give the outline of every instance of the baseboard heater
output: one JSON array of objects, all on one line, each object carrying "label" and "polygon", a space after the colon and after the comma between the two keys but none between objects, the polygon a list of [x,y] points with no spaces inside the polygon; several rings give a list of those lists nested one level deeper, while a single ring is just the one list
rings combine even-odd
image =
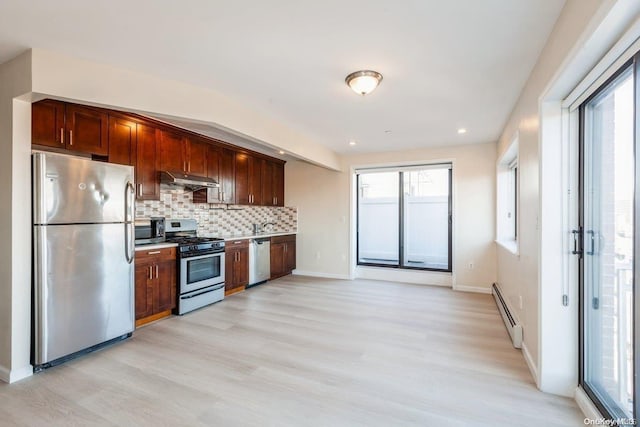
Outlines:
[{"label": "baseboard heater", "polygon": [[510,309],[497,284],[493,282],[492,289],[492,293],[493,295],[507,330],[512,340],[513,346],[516,348],[521,348],[523,336],[522,326],[513,315],[511,309]]}]

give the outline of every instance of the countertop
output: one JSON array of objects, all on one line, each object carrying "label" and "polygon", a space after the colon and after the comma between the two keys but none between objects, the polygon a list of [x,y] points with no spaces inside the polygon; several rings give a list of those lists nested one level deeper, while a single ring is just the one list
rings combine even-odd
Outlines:
[{"label": "countertop", "polygon": [[171,247],[178,247],[177,243],[173,243],[163,242],[164,243],[148,244],[136,245],[135,247],[135,251],[138,251],[153,250]]},{"label": "countertop", "polygon": [[265,238],[277,236],[291,235],[295,235],[298,233],[295,231],[291,232],[269,232],[254,234],[235,236],[223,236],[225,241],[240,240],[250,239],[255,238]]},{"label": "countertop", "polygon": [[[267,238],[277,236],[291,235],[295,235],[298,233],[294,231],[295,232],[268,232],[256,234],[243,235],[237,236],[225,236],[222,238],[226,241],[241,240],[256,238]],[[135,245],[135,251],[154,250],[171,247],[178,247],[177,243],[162,242],[164,243],[150,244]],[[208,235],[203,237],[209,237]],[[216,235],[211,237],[217,237]]]}]

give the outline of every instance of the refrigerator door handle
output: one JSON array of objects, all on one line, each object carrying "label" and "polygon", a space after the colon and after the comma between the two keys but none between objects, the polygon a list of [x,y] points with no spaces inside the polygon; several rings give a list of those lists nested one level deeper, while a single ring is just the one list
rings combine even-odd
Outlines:
[{"label": "refrigerator door handle", "polygon": [[124,220],[125,234],[125,258],[130,265],[134,259],[133,255],[135,248],[134,233],[133,229],[134,225],[133,218],[133,204],[131,201],[134,196],[135,198],[135,187],[131,182],[127,182],[125,189],[125,215]]}]

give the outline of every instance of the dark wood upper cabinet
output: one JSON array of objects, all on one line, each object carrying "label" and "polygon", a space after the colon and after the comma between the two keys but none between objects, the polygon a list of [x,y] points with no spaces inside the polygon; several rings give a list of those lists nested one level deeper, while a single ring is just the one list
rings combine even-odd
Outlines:
[{"label": "dark wood upper cabinet", "polygon": [[67,131],[68,139],[65,143],[68,149],[81,152],[103,156],[108,156],[108,114],[98,109],[80,106],[73,104],[67,104],[65,108],[65,122]]},{"label": "dark wood upper cabinet", "polygon": [[284,206],[284,166],[282,163],[264,159],[262,162],[262,204],[265,206]]},{"label": "dark wood upper cabinet", "polygon": [[158,141],[160,131],[153,127],[141,124],[137,124],[137,131],[136,160],[135,168],[136,180],[136,195],[138,200],[160,200],[160,185],[158,173],[159,165],[160,148]]},{"label": "dark wood upper cabinet", "polygon": [[251,155],[243,153],[236,153],[235,158],[235,190],[236,204],[258,205],[262,205],[262,160]]},{"label": "dark wood upper cabinet", "polygon": [[45,100],[32,104],[32,143],[35,144],[60,148],[65,148],[65,105],[63,102],[51,100]]},{"label": "dark wood upper cabinet", "polygon": [[232,204],[236,203],[235,182],[235,152],[226,148],[222,148],[220,152],[220,160],[219,181],[221,193],[221,202]]},{"label": "dark wood upper cabinet", "polygon": [[50,100],[44,100],[32,104],[32,143],[44,149],[48,147],[88,154],[107,162],[135,166],[137,200],[160,200],[160,171],[170,171],[210,177],[219,183],[219,189],[194,192],[194,202],[276,206],[284,206],[284,163],[278,160],[261,154],[239,149],[222,142],[134,114]]},{"label": "dark wood upper cabinet", "polygon": [[194,175],[202,176],[206,176],[208,171],[207,160],[207,153],[209,144],[200,140],[189,138],[186,143],[187,155],[187,172]]},{"label": "dark wood upper cabinet", "polygon": [[236,204],[250,204],[251,197],[249,187],[249,162],[250,156],[243,153],[235,153],[235,194]]},{"label": "dark wood upper cabinet", "polygon": [[160,133],[160,171],[182,172],[186,172],[187,170],[185,151],[186,139],[184,136],[178,133],[162,130]]},{"label": "dark wood upper cabinet", "polygon": [[206,176],[217,181],[219,185],[218,188],[194,191],[193,196],[194,203],[219,203],[232,204],[236,203],[235,194],[235,152],[217,145],[208,144],[207,151],[206,165],[207,171]]},{"label": "dark wood upper cabinet", "polygon": [[267,206],[273,206],[277,203],[275,201],[274,178],[274,163],[270,161],[263,159],[261,162],[261,170],[262,176],[261,181],[262,201],[262,205]]},{"label": "dark wood upper cabinet", "polygon": [[273,176],[273,185],[274,189],[275,201],[274,206],[284,206],[284,201],[285,197],[284,190],[284,163],[274,163]]},{"label": "dark wood upper cabinet", "polygon": [[136,164],[135,158],[137,142],[137,123],[133,121],[115,116],[109,116],[109,132],[108,136],[109,140],[108,161],[112,163],[135,166]]}]

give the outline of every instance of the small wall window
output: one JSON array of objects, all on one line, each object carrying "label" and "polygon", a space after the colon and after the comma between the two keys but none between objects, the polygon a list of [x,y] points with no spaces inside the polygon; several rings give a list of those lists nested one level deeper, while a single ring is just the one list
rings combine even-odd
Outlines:
[{"label": "small wall window", "polygon": [[514,253],[518,252],[518,226],[519,182],[518,151],[518,137],[516,136],[507,150],[498,162],[497,167],[497,232],[496,241]]}]

